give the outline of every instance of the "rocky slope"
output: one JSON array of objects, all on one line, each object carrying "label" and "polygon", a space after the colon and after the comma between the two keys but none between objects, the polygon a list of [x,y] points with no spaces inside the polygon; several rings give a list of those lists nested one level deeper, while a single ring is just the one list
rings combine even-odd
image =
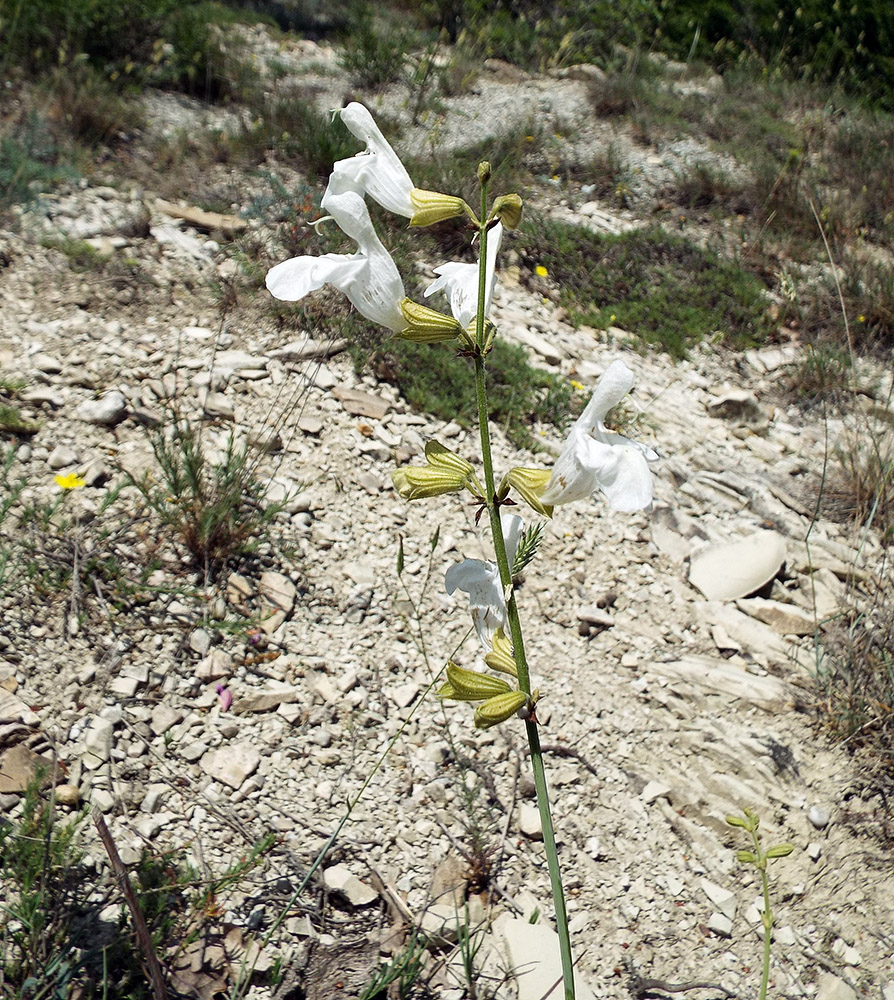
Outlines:
[{"label": "rocky slope", "polygon": [[[359,995],[380,957],[395,950],[411,922],[443,934],[437,995],[462,997],[462,980],[448,945],[458,909],[483,928],[479,987],[509,998],[544,994],[551,900],[521,726],[476,732],[462,706],[441,707],[429,687],[468,630],[467,607],[443,592],[443,572],[459,559],[489,553],[472,509],[454,502],[406,505],[391,490],[390,473],[434,436],[470,459],[476,451],[474,434],[410,411],[392,388],[355,372],[326,329],[282,332],[264,296],[236,265],[243,235],[184,220],[152,190],[109,177],[40,198],[0,234],[0,352],[4,373],[28,381],[20,396],[40,429],[15,441],[9,481],[25,480],[21,502],[58,495],[53,475],[77,471],[88,485],[61,497],[75,524],[42,538],[66,562],[106,546],[134,577],[155,558],[144,602],[121,609],[105,591],[40,595],[20,583],[21,565],[7,582],[0,639],[3,809],[15,818],[33,752],[59,759],[61,802],[99,807],[128,865],[145,849],[184,848],[200,869],[220,874],[271,831],[278,839],[260,867],[226,892],[170,975],[180,989],[203,998],[235,978],[253,932],[269,930],[354,797],[377,767],[314,885],[292,902],[261,953],[249,997]],[[612,515],[598,499],[558,510],[518,593],[536,681],[579,974],[595,996],[627,997],[641,975],[657,990],[695,979],[743,996],[756,992],[761,955],[759,879],[734,859],[744,842],[723,820],[748,805],[760,813],[765,842],[790,841],[796,851],[773,866],[776,925],[772,994],[846,1000],[858,994],[894,1000],[894,893],[878,798],[859,791],[852,759],[816,732],[810,711],[818,626],[883,575],[883,553],[874,537],[813,516],[829,441],[843,429],[779,401],[777,382],[798,359],[798,345],[731,355],[706,344],[686,363],[628,351],[623,331],[573,330],[548,294],[534,294],[510,266],[497,294],[493,318],[502,335],[528,346],[533,360],[589,387],[612,359],[623,356],[636,373],[636,436],[659,451],[653,512]],[[208,456],[222,456],[230,435],[252,443],[259,477],[286,506],[259,558],[215,583],[194,572],[141,509],[132,487],[102,508],[125,474],[157,473],[149,437],[174,398],[179,414],[200,424]],[[548,124],[573,128],[582,156],[607,141],[608,126],[591,118],[584,97],[586,70],[566,78],[508,78],[492,72],[437,123],[438,141],[458,147],[535,109]],[[620,230],[638,217],[546,187],[542,205],[581,223]],[[340,104],[345,84],[331,72],[331,54],[304,43],[278,57],[317,67],[320,106]],[[113,934],[120,906],[102,846],[86,834],[105,934]],[[197,127],[203,110],[156,94],[148,105],[156,130]],[[81,270],[47,239],[89,239],[111,262]],[[494,851],[491,891],[471,891],[468,858],[478,838]],[[643,197],[678,160],[703,151],[679,143],[643,166]],[[542,461],[510,446],[496,431],[497,467]],[[222,179],[249,195],[252,181],[221,168]],[[226,630],[218,622],[242,615],[258,627]],[[279,955],[287,979],[270,986],[267,975]],[[407,138],[423,147],[434,134],[431,122]],[[457,658],[471,666],[479,653],[468,638]],[[383,105],[400,115],[405,95],[396,90]],[[220,285],[235,298],[220,323]],[[562,442],[546,427],[542,444],[555,453]],[[403,539],[404,573],[395,574],[399,539]],[[274,232],[252,224],[262,243]]]}]

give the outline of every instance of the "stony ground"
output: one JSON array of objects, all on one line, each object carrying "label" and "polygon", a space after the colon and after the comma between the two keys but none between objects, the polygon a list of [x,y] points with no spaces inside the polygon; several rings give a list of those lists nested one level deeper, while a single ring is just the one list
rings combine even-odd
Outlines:
[{"label": "stony ground", "polygon": [[[473,459],[474,434],[410,411],[391,387],[355,373],[328,330],[283,331],[265,297],[240,266],[246,246],[271,244],[276,231],[254,223],[252,242],[185,221],[144,182],[139,187],[110,173],[42,198],[0,232],[0,355],[4,372],[28,380],[21,397],[40,429],[15,441],[9,481],[26,480],[22,502],[58,496],[53,475],[77,471],[88,485],[63,496],[57,519],[71,512],[73,526],[37,538],[63,564],[105,547],[133,574],[157,559],[142,601],[120,608],[104,586],[42,594],[20,583],[23,566],[7,582],[0,635],[2,806],[14,818],[34,752],[58,760],[61,802],[99,807],[127,865],[145,849],[183,848],[202,873],[223,873],[270,832],[277,840],[259,867],[224,892],[169,975],[187,995],[205,997],[232,984],[255,931],[269,931],[248,996],[355,996],[415,923],[450,938],[458,907],[483,928],[477,991],[539,998],[555,978],[549,969],[551,899],[521,724],[477,733],[464,706],[441,707],[430,688],[447,655],[474,664],[466,606],[443,592],[443,572],[461,558],[487,556],[489,545],[470,508],[454,502],[406,505],[390,489],[394,465],[416,458],[432,435]],[[875,537],[813,515],[828,446],[845,428],[783,402],[777,386],[800,355],[797,343],[734,356],[707,344],[685,363],[630,352],[623,331],[575,330],[565,322],[547,281],[535,292],[512,265],[504,272],[493,315],[501,334],[528,346],[533,360],[589,387],[611,360],[622,356],[636,372],[634,435],[657,450],[655,505],[651,513],[613,514],[599,500],[559,509],[518,592],[535,680],[579,974],[596,997],[629,997],[637,973],[659,990],[696,979],[742,997],[756,994],[761,956],[759,879],[734,858],[745,842],[723,820],[748,805],[760,813],[766,843],[789,840],[796,850],[772,866],[777,923],[771,995],[846,1000],[857,994],[894,1000],[894,890],[879,798],[862,791],[852,757],[827,743],[810,713],[817,627],[885,572]],[[126,488],[105,510],[102,503],[128,474],[157,473],[151,447],[152,427],[170,417],[170,400],[201,429],[208,456],[221,456],[231,433],[252,444],[259,477],[286,506],[258,557],[213,580],[194,570]],[[557,127],[571,123],[582,151],[608,141],[609,126],[587,118],[585,76],[515,79],[497,66],[443,118],[407,136],[455,147],[535,109]],[[620,230],[638,217],[546,186],[540,206],[583,224]],[[85,839],[105,933],[113,933],[120,906],[104,851],[90,830]],[[304,43],[279,56],[316,69],[321,107],[341,104],[345,84],[331,72],[331,53]],[[196,129],[211,112],[157,94],[147,104],[154,132]],[[642,165],[642,197],[684,158],[700,155],[697,145],[677,143]],[[289,902],[310,863],[371,775],[319,878]],[[112,264],[80,270],[49,238],[91,239]],[[446,941],[436,950],[438,996],[462,997],[462,978]],[[543,461],[512,447],[496,432],[497,467]],[[470,858],[493,866],[489,892],[470,884]],[[220,183],[241,191],[247,204],[252,181],[221,167]],[[270,986],[269,972],[280,955],[286,981]],[[384,103],[398,115],[406,96],[397,90]],[[543,445],[555,453],[560,437],[544,427]],[[402,579],[395,573],[400,538],[405,552]],[[232,299],[221,322],[221,285]]]}]

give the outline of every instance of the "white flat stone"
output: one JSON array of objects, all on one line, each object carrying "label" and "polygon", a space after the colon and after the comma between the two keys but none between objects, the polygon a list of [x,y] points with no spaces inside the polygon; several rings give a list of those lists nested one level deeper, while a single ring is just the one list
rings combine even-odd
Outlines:
[{"label": "white flat stone", "polygon": [[689,582],[710,600],[733,600],[750,595],[774,578],[785,560],[786,552],[784,538],[776,532],[762,530],[733,542],[706,545],[690,555]]}]

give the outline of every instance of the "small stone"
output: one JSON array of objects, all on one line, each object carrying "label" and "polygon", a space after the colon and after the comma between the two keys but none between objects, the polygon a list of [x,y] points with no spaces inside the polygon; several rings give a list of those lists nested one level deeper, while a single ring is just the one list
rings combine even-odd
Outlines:
[{"label": "small stone", "polygon": [[237,714],[257,712],[267,712],[275,710],[283,703],[293,703],[299,699],[301,693],[299,689],[284,684],[275,685],[259,691],[251,691],[240,697],[233,703],[233,712]]},{"label": "small stone", "polygon": [[99,808],[101,812],[106,813],[112,810],[115,804],[115,798],[108,790],[100,788],[94,788],[91,792],[91,802],[93,806]]},{"label": "small stone", "polygon": [[755,592],[775,577],[785,560],[786,551],[784,538],[775,531],[762,530],[730,543],[709,544],[692,553],[690,559],[689,582],[710,600],[733,600],[745,597]]},{"label": "small stone", "polygon": [[233,405],[227,397],[222,392],[209,392],[204,401],[204,413],[206,417],[213,419],[220,419],[230,421],[235,420],[235,411]]},{"label": "small stone", "polygon": [[811,860],[816,861],[822,856],[822,846],[817,842],[810,842],[807,847],[806,851]]},{"label": "small stone", "polygon": [[165,704],[159,704],[152,711],[150,722],[150,727],[153,733],[157,736],[162,736],[175,725],[183,719],[183,713]]},{"label": "small stone", "polygon": [[773,937],[776,944],[785,947],[792,947],[796,942],[796,938],[794,930],[791,926],[787,925],[775,929],[773,933]]},{"label": "small stone", "polygon": [[825,808],[814,805],[808,811],[808,819],[813,826],[818,829],[823,829],[830,823],[830,814]]},{"label": "small stone", "polygon": [[781,635],[793,635],[802,636],[815,634],[818,627],[816,618],[813,614],[799,607],[779,601],[755,597],[736,601],[736,606],[745,613],[770,626]]},{"label": "small stone", "polygon": [[329,889],[341,893],[352,906],[358,907],[367,906],[379,898],[377,893],[354,875],[346,865],[338,864],[324,870],[323,875],[324,882]]},{"label": "small stone", "polygon": [[700,881],[701,887],[709,899],[718,910],[731,921],[734,919],[738,902],[734,893],[702,877]]},{"label": "small stone", "polygon": [[728,938],[732,936],[732,920],[724,914],[714,912],[711,914],[707,922],[707,926],[709,930],[721,937]]},{"label": "small stone", "polygon": [[862,957],[860,952],[855,948],[849,945],[841,938],[836,938],[831,947],[831,951],[834,957],[844,964],[854,966],[859,966],[862,962]]},{"label": "small stone", "polygon": [[519,828],[522,833],[530,839],[539,841],[543,839],[543,833],[539,810],[537,806],[530,803],[524,803],[520,806],[519,813]]},{"label": "small stone", "polygon": [[209,633],[203,628],[196,628],[190,633],[189,640],[189,646],[192,651],[203,657],[206,656],[210,648],[211,640]]},{"label": "small stone", "polygon": [[47,460],[47,464],[51,470],[56,471],[74,465],[78,462],[78,456],[74,449],[70,447],[62,445],[56,445],[50,454]]},{"label": "small stone", "polygon": [[707,405],[707,409],[710,415],[747,424],[762,424],[767,422],[767,417],[753,394],[745,390],[732,390],[717,398],[710,401]]},{"label": "small stone", "polygon": [[820,977],[815,1000],[857,1000],[857,994],[847,983],[830,973],[824,973]]},{"label": "small stone", "polygon": [[663,782],[652,780],[647,783],[640,794],[640,799],[646,803],[650,803],[661,797],[667,797],[671,791],[671,787]]},{"label": "small stone", "polygon": [[71,808],[77,807],[80,800],[80,792],[76,785],[67,784],[57,785],[54,793],[56,802],[61,805]]},{"label": "small stone", "polygon": [[200,765],[203,771],[220,782],[234,789],[239,789],[243,782],[256,771],[260,763],[260,754],[252,744],[244,743],[222,747],[208,752],[201,758]]},{"label": "small stone", "polygon": [[127,411],[127,404],[125,398],[121,392],[114,390],[97,399],[86,400],[78,406],[75,412],[75,417],[85,422],[105,426],[113,426],[123,419]]},{"label": "small stone", "polygon": [[100,718],[94,718],[85,732],[84,745],[87,750],[102,762],[108,760],[111,748],[113,733],[113,725],[110,721]]}]

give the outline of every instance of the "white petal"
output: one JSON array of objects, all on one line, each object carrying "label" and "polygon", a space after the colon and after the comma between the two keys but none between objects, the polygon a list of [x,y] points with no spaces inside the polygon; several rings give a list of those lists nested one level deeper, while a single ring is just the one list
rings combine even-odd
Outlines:
[{"label": "white petal", "polygon": [[554,506],[574,502],[588,497],[597,487],[597,479],[594,468],[601,465],[597,449],[602,448],[610,451],[610,446],[600,445],[592,440],[576,424],[572,429],[562,452],[556,462],[546,489],[540,496],[541,503]]},{"label": "white petal", "polygon": [[509,513],[503,510],[500,516],[510,571],[514,562],[523,526],[523,519],[518,515]]},{"label": "white petal", "polygon": [[406,293],[396,265],[377,235],[364,199],[355,192],[345,192],[339,195],[327,194],[322,201],[323,208],[349,237],[359,244],[358,252],[353,255],[328,254],[318,257],[298,257],[275,266],[267,275],[267,287],[278,298],[295,301],[326,283],[330,283],[343,292],[363,316],[398,333],[407,326],[398,306]]},{"label": "white petal", "polygon": [[642,451],[631,444],[622,446],[616,445],[611,447],[614,459],[603,470],[599,477],[599,485],[612,509],[624,512],[631,512],[651,507],[653,492],[653,482],[646,458]]},{"label": "white petal", "polygon": [[508,628],[507,615],[498,568],[494,562],[471,559],[452,566],[445,575],[445,586],[448,594],[453,594],[455,590],[459,589],[469,594],[472,618],[482,644],[489,649],[494,632],[497,627]]},{"label": "white petal", "polygon": [[[423,294],[427,297],[442,289],[448,299],[454,317],[463,327],[467,327],[477,316],[478,304],[479,263],[448,262],[435,268],[435,273],[441,276],[426,288]],[[496,259],[502,242],[503,226],[499,223],[488,233],[485,302],[485,317],[489,313],[495,280]]]},{"label": "white petal", "polygon": [[599,379],[590,400],[577,422],[582,427],[591,431],[602,424],[607,413],[613,407],[632,389],[634,382],[633,373],[623,361],[615,360]]},{"label": "white petal", "polygon": [[367,149],[349,158],[336,162],[333,168],[326,194],[341,194],[347,191],[353,191],[362,195],[367,194],[386,209],[410,219],[415,212],[410,196],[414,186],[406,170],[398,157],[382,134],[368,110],[361,104],[353,102],[339,112],[341,119],[352,134],[367,144]]},{"label": "white petal", "polygon": [[288,301],[298,301],[310,292],[317,290],[329,282],[344,291],[362,274],[366,267],[366,261],[356,256],[327,254],[322,256],[305,256],[289,259],[273,267],[266,276],[266,287],[277,298]]},{"label": "white petal", "polygon": [[427,297],[443,289],[448,299],[453,317],[464,327],[468,326],[477,315],[478,264],[450,262],[435,268],[435,272],[441,276],[426,288],[423,294]]}]

